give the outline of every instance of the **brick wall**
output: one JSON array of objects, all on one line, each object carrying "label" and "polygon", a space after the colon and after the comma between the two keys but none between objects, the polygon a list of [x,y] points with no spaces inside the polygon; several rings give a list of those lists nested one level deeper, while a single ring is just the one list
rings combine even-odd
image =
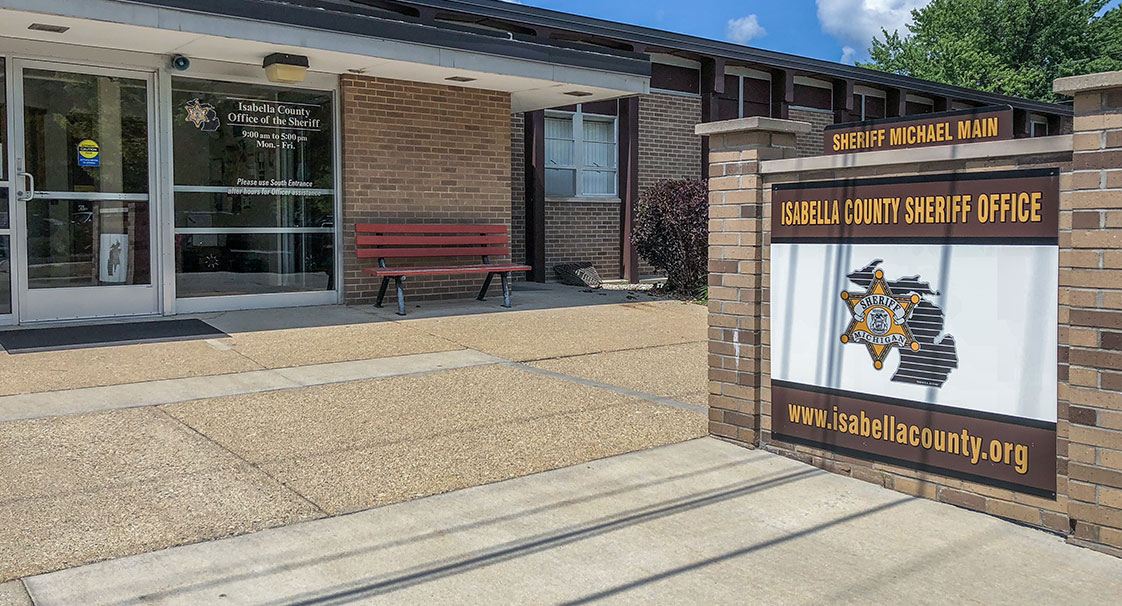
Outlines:
[{"label": "brick wall", "polygon": [[1076,541],[1113,548],[1115,555],[1122,555],[1122,72],[1115,72],[1115,88],[1077,93],[1074,102],[1073,171],[1060,201],[1064,210],[1061,227],[1060,280],[1060,314],[1061,378],[1059,395],[1066,450],[1070,525]]},{"label": "brick wall", "polygon": [[639,108],[639,187],[642,191],[662,180],[688,177],[699,178],[701,174],[701,138],[694,134],[694,126],[701,122],[701,98],[656,92],[640,97]]},{"label": "brick wall", "polygon": [[[684,178],[701,178],[701,138],[694,134],[694,126],[701,122],[701,96],[687,96],[656,92],[639,97],[639,187],[640,193],[662,180]],[[640,257],[639,273],[643,276],[658,274],[651,265]]]},{"label": "brick wall", "polygon": [[547,280],[555,280],[554,266],[561,263],[584,261],[591,262],[602,278],[609,279],[619,278],[621,253],[620,244],[620,203],[615,201],[595,201],[547,200],[545,218]]},{"label": "brick wall", "polygon": [[[1069,540],[1122,556],[1122,161],[1122,72],[1116,72],[1117,88],[1076,95],[1074,154],[1064,149],[1031,156],[1011,153],[1005,157],[816,170],[782,173],[760,172],[760,161],[795,154],[793,137],[767,131],[733,133],[711,138],[710,277],[710,434],[753,447],[761,447],[827,469],[907,493],[972,509],[1064,534]],[[1057,496],[1054,500],[772,440],[771,434],[770,329],[770,183],[791,181],[1009,169],[1029,167],[1060,167],[1061,173],[1057,435]]]},{"label": "brick wall", "polygon": [[[347,304],[373,303],[380,281],[360,271],[373,262],[355,260],[355,222],[418,223],[511,224],[511,126],[509,93],[350,75],[341,76],[343,160],[344,289]],[[482,277],[433,277],[410,279],[405,292],[409,300],[466,297],[478,290]],[[470,263],[478,259],[426,259],[422,263]]]},{"label": "brick wall", "polygon": [[797,145],[798,155],[802,157],[822,155],[824,151],[823,144],[823,135],[825,127],[834,123],[833,111],[791,107],[789,111],[789,120],[804,122],[811,124],[810,132],[797,135]]}]

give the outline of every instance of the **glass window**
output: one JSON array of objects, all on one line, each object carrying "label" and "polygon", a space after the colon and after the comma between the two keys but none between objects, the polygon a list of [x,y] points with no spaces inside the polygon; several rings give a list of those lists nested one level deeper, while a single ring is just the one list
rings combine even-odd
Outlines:
[{"label": "glass window", "polygon": [[[29,289],[66,288],[149,284],[151,280],[151,252],[148,192],[148,103],[147,82],[141,79],[30,69],[25,69],[23,94],[24,130],[27,170],[35,177],[36,197],[25,205],[26,229],[27,283]],[[98,200],[93,193],[130,194],[131,200]]]},{"label": "glass window", "polygon": [[23,82],[26,165],[33,176],[37,191],[57,192],[148,193],[148,150],[147,85],[144,80],[31,69],[25,69]]},{"label": "glass window", "polygon": [[178,234],[176,238],[177,260],[177,296],[183,298],[207,296],[331,290],[334,260],[333,233],[214,233],[210,234]]},{"label": "glass window", "polygon": [[545,118],[546,156],[546,190],[550,195],[565,196],[576,196],[576,178],[574,124],[573,117],[549,117]]},{"label": "glass window", "polygon": [[582,168],[582,193],[586,195],[611,195],[615,193],[617,155],[615,141],[615,121],[610,119],[587,118],[583,121],[584,131],[584,152]]},{"label": "glass window", "polygon": [[177,297],[187,297],[334,290],[335,220],[333,102],[332,92],[291,89],[272,86],[173,78],[173,124]]},{"label": "glass window", "polygon": [[149,255],[151,249],[147,202],[37,199],[27,204],[27,282],[30,289],[93,287],[107,285],[143,285],[151,282]]},{"label": "glass window", "polygon": [[584,114],[579,104],[576,112],[550,114],[545,121],[546,151],[546,195],[561,197],[590,196],[615,196],[617,191],[617,168],[618,156],[615,117]]}]

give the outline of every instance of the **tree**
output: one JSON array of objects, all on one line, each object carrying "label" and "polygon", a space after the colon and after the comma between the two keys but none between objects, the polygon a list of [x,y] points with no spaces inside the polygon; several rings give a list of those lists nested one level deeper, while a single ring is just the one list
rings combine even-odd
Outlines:
[{"label": "tree", "polygon": [[1052,91],[1052,81],[1058,77],[1122,69],[1122,6],[1099,14],[1110,0],[934,0],[926,6],[912,11],[907,35],[885,30],[872,40],[871,61],[859,66],[985,91],[1046,101],[1060,100]]}]

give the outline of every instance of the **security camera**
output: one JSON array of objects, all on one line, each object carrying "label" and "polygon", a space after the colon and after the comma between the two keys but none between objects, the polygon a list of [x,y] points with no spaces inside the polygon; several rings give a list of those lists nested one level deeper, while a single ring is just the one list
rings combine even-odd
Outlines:
[{"label": "security camera", "polygon": [[177,71],[187,71],[190,67],[191,63],[189,58],[181,55],[177,55],[172,58],[171,64],[173,68]]}]

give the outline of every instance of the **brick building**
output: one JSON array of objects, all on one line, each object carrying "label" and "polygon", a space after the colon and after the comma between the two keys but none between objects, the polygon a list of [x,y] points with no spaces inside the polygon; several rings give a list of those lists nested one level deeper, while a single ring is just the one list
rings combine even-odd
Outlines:
[{"label": "brick building", "polygon": [[[1017,136],[1052,134],[1070,129],[1071,107],[1014,99],[827,62],[490,0],[0,0],[0,324],[323,304],[370,303],[379,286],[356,257],[355,223],[485,223],[509,226],[512,260],[533,265],[529,280],[546,280],[560,261],[592,261],[603,276],[635,279],[654,270],[639,261],[628,238],[639,193],[662,179],[704,176],[707,139],[693,134],[694,124],[744,116],[795,118],[814,125],[797,140],[801,155],[820,153],[821,129],[832,123],[1002,103],[1014,107]],[[479,277],[434,276],[410,281],[410,298],[453,298],[473,293]]]}]

